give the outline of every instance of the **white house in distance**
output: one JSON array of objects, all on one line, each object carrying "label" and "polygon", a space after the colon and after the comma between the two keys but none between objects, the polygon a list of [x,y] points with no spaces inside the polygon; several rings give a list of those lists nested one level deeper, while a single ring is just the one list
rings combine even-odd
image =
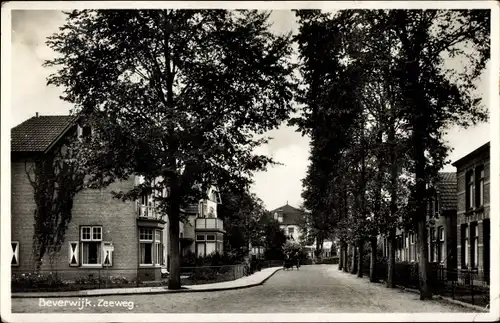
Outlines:
[{"label": "white house in distance", "polygon": [[280,225],[280,228],[284,230],[288,238],[297,242],[299,242],[302,232],[301,226],[305,223],[305,218],[302,210],[296,208],[291,206],[287,203],[283,206],[271,211],[272,216],[273,215],[274,219],[278,221]]}]

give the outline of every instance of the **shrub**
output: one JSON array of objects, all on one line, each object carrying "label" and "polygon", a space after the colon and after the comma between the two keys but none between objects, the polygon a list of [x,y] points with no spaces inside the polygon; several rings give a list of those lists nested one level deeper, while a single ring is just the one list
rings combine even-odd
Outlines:
[{"label": "shrub", "polygon": [[44,274],[35,272],[26,272],[28,273],[17,274],[13,274],[11,283],[13,287],[20,288],[27,288],[25,289],[34,288],[49,288],[56,287],[64,285],[63,281],[57,277],[57,274],[52,272]]},{"label": "shrub", "polygon": [[225,254],[213,253],[204,257],[197,257],[193,252],[181,257],[181,267],[191,267],[214,266],[218,266],[235,265],[241,262],[239,256],[232,254]]}]

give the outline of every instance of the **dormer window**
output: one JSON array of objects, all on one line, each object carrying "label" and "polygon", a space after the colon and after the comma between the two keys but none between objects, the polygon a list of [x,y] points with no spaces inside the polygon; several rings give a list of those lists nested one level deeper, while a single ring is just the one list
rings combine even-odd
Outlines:
[{"label": "dormer window", "polygon": [[82,141],[84,140],[88,140],[92,134],[92,130],[90,126],[86,126],[78,125],[77,129],[77,133],[78,139]]}]

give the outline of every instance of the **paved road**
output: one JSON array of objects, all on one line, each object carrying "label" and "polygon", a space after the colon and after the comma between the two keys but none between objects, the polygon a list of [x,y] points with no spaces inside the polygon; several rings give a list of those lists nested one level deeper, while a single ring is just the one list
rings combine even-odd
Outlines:
[{"label": "paved road", "polygon": [[[418,299],[418,295],[397,289],[391,290],[380,284],[370,284],[367,279],[360,279],[352,275],[340,272],[332,265],[301,266],[300,270],[279,271],[267,281],[264,285],[246,289],[211,292],[167,294],[88,297],[91,306],[69,305],[65,307],[55,307],[39,306],[40,299],[12,299],[12,309],[13,313],[26,312],[43,312],[104,313],[109,312],[132,313],[140,312],[157,313],[261,313],[298,312],[353,313],[458,312],[472,312],[468,309],[436,300],[422,302]],[[120,306],[104,306],[104,301],[113,302],[122,302]],[[66,298],[75,301],[79,298]]]}]

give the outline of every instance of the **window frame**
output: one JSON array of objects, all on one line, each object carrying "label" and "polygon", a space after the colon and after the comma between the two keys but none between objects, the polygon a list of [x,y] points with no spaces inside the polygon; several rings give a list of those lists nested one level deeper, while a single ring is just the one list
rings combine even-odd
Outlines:
[{"label": "window frame", "polygon": [[444,249],[446,236],[445,238],[445,230],[444,226],[439,226],[437,231],[438,235],[437,239],[438,243],[438,262],[441,263],[445,260],[446,256],[445,255]]},{"label": "window frame", "polygon": [[164,248],[162,236],[162,231],[156,229],[154,233],[154,253],[157,254],[153,257],[155,258],[153,262],[156,266],[160,266],[164,264],[163,250]]},{"label": "window frame", "polygon": [[474,197],[474,174],[472,170],[470,170],[465,173],[466,197],[466,211],[473,209],[473,205],[475,204]]},{"label": "window frame", "polygon": [[479,256],[479,226],[478,222],[474,222],[470,224],[471,235],[470,240],[471,244],[470,257],[470,266],[473,270],[478,268]]},{"label": "window frame", "polygon": [[476,167],[476,175],[475,192],[476,196],[475,201],[475,207],[478,208],[484,206],[484,181],[485,171],[484,164],[480,166]]},{"label": "window frame", "polygon": [[[102,255],[103,251],[103,234],[102,225],[80,225],[79,247],[78,254],[80,267],[95,268],[102,268],[103,264],[103,259]],[[84,252],[86,244],[88,244],[90,250],[90,244],[97,244],[97,255],[98,263],[88,263],[88,259],[84,259],[85,252]],[[84,231],[88,228],[89,237],[88,239],[84,238]],[[94,237],[94,229],[99,229],[99,237]],[[86,255],[89,257],[89,254]]]},{"label": "window frame", "polygon": [[469,240],[468,242],[469,236],[469,225],[467,224],[463,224],[462,227],[462,249],[463,247],[462,254],[462,260],[461,258],[463,268],[466,269],[469,267],[469,256],[470,258],[469,251]]}]

